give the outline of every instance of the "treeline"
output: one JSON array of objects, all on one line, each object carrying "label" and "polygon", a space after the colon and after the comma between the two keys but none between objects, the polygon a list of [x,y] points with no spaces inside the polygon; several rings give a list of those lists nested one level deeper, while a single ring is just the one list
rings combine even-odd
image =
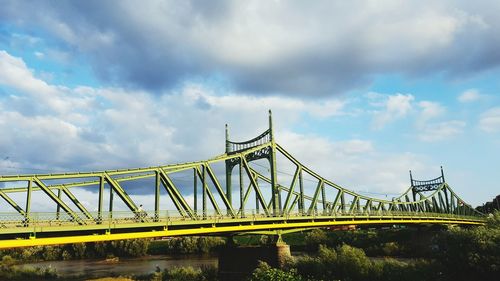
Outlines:
[{"label": "treeline", "polygon": [[500,211],[500,195],[497,195],[493,200],[485,203],[481,206],[476,207],[476,210],[486,214],[492,213],[495,211]]},{"label": "treeline", "polygon": [[[425,258],[430,257],[435,249],[436,243],[436,237],[447,230],[441,226],[427,226],[419,228],[411,227],[413,228],[366,229],[362,229],[351,231],[326,231],[318,229],[303,234],[303,245],[296,245],[294,249],[300,249],[308,251],[314,251],[318,249],[319,245],[325,245],[331,248],[336,248],[344,244],[363,249],[368,256],[393,256],[411,258]],[[296,238],[290,239],[288,240],[297,240]],[[293,234],[299,236],[301,234]]]},{"label": "treeline", "polygon": [[149,244],[148,254],[184,254],[203,253],[207,253],[212,252],[217,250],[221,247],[225,245],[226,240],[220,237],[196,237],[182,237],[170,239],[162,240],[156,240]]},{"label": "treeline", "polygon": [[110,241],[106,242],[84,243],[79,243],[63,245],[47,246],[39,246],[6,250],[0,251],[0,258],[7,256],[17,262],[61,260],[102,258],[125,257],[139,257],[151,254],[177,254],[200,253],[207,253],[216,249],[225,244],[225,239],[218,237],[181,237],[162,240],[138,239]]},{"label": "treeline", "polygon": [[[255,270],[250,280],[257,281],[285,280],[290,281],[340,280],[361,281],[421,280],[452,281],[471,280],[496,281],[500,275],[500,212],[496,212],[488,220],[488,225],[466,229],[452,227],[445,231],[437,232],[433,237],[433,249],[425,259],[411,259],[403,261],[390,258],[369,258],[363,249],[357,248],[344,244],[335,248],[320,245],[316,255],[300,257],[290,261],[284,269],[272,268],[264,264]],[[313,240],[325,235],[315,231]]]},{"label": "treeline", "polygon": [[0,251],[0,256],[8,256],[19,262],[35,261],[66,260],[74,259],[95,258],[128,257],[137,257],[146,255],[151,241],[147,239],[134,239],[130,240],[122,240],[105,242],[85,243],[79,243],[62,245],[46,246],[39,246],[6,250]]}]

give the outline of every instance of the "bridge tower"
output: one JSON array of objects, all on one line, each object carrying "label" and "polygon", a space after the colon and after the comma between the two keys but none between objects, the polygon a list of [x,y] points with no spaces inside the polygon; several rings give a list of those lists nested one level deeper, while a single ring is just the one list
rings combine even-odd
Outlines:
[{"label": "bridge tower", "polygon": [[[261,159],[267,159],[269,163],[270,176],[271,182],[271,190],[272,214],[275,216],[282,214],[281,194],[278,188],[276,162],[276,144],[273,132],[272,111],[269,109],[269,128],[257,137],[243,142],[234,142],[229,139],[229,129],[226,123],[225,130],[226,142],[225,149],[226,155],[237,154],[241,154],[240,158],[229,159],[225,161],[226,175],[226,196],[231,203],[232,201],[232,174],[234,167],[239,166],[240,207],[244,205],[243,198],[244,191],[243,188],[243,170],[244,162],[249,162]],[[250,150],[265,143],[269,143],[269,145],[245,155],[241,153]],[[259,200],[256,198],[256,209],[259,210]]]}]

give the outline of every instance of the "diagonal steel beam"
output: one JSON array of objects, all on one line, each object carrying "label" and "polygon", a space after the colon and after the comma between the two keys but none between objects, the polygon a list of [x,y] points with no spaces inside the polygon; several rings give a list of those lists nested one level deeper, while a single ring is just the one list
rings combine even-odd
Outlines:
[{"label": "diagonal steel beam", "polygon": [[71,216],[72,219],[79,222],[79,224],[83,224],[83,223],[76,213],[74,213],[69,206],[68,206],[56,195],[42,182],[38,179],[39,178],[33,177],[33,182],[40,187],[45,194],[46,194],[62,208],[67,214]]},{"label": "diagonal steel beam", "polygon": [[330,215],[334,215],[333,214],[336,210],[337,205],[341,195],[342,195],[343,191],[342,190],[338,190],[338,191],[333,203],[332,202],[332,207],[330,213]]},{"label": "diagonal steel beam", "polygon": [[170,187],[168,182],[165,181],[163,177],[160,176],[160,181],[167,192],[168,195],[174,204],[174,205],[181,216],[186,217],[188,216],[184,209],[176,197],[173,193]]},{"label": "diagonal steel beam", "polygon": [[[197,167],[197,172],[199,177],[202,179],[202,183],[204,194],[206,194],[211,202],[215,210],[218,215],[222,215],[222,213],[219,207],[217,202],[216,202],[215,198],[206,181],[203,181],[203,173]],[[204,165],[202,165],[204,171],[206,171],[206,169]],[[207,212],[206,211],[206,207],[205,205],[203,212]],[[205,213],[203,214],[206,215]]]},{"label": "diagonal steel beam", "polygon": [[26,212],[13,200],[6,194],[2,191],[0,189],[0,197],[1,197],[10,205],[20,214],[24,216],[26,216]]},{"label": "diagonal steel beam", "polygon": [[63,187],[62,190],[66,195],[85,215],[88,219],[93,219],[92,215],[88,212],[88,211],[83,205],[67,188]]},{"label": "diagonal steel beam", "polygon": [[217,190],[221,198],[227,209],[230,213],[231,216],[234,216],[235,214],[234,210],[229,200],[223,190],[220,184],[211,167],[207,162],[206,166],[208,174],[213,183]]},{"label": "diagonal steel beam", "polygon": [[294,193],[294,189],[298,178],[301,171],[301,167],[299,166],[297,166],[296,170],[293,177],[287,196],[285,200],[285,203],[282,210],[287,211],[289,206],[292,194]]},{"label": "diagonal steel beam", "polygon": [[242,157],[243,162],[242,160],[243,166],[244,168],[256,193],[257,198],[260,203],[264,209],[265,214],[268,216],[269,216],[269,208],[268,208],[260,190],[260,189],[257,184],[255,178],[252,177],[252,173],[249,166],[247,160],[246,161],[245,157]]},{"label": "diagonal steel beam", "polygon": [[323,180],[319,180],[313,197],[311,204],[308,210],[308,215],[311,215],[314,210],[315,206],[316,206],[321,189],[324,183]]},{"label": "diagonal steel beam", "polygon": [[108,173],[104,173],[104,177],[106,181],[110,186],[118,195],[131,211],[136,212],[138,211],[138,207],[136,205],[116,180],[111,177]]},{"label": "diagonal steel beam", "polygon": [[196,217],[193,211],[189,205],[180,193],[175,185],[165,172],[161,169],[159,169],[160,176],[162,179],[167,185],[169,187],[172,194],[177,200],[181,206],[184,211],[186,212],[189,217],[194,218]]}]

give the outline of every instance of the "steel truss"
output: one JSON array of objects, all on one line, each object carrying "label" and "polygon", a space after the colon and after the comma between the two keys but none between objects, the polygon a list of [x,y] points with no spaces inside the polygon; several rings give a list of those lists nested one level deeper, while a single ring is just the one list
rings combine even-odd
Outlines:
[{"label": "steel truss", "polygon": [[[230,232],[264,231],[273,227],[257,229],[248,226],[258,222],[262,225],[278,223],[283,230],[294,224],[289,218],[302,222],[295,228],[316,227],[314,221],[327,221],[332,225],[339,221],[348,224],[366,223],[359,218],[367,218],[367,222],[405,223],[412,221],[443,223],[475,224],[484,222],[484,216],[462,200],[444,180],[444,174],[441,169],[441,177],[428,181],[414,181],[410,171],[411,187],[400,196],[391,200],[385,200],[365,196],[344,188],[316,173],[296,159],[274,140],[272,119],[269,111],[269,128],[257,137],[245,142],[229,141],[229,133],[226,124],[226,153],[217,157],[203,161],[143,168],[71,173],[0,176],[0,182],[8,183],[6,187],[0,189],[0,196],[15,212],[4,210],[0,214],[0,245],[14,246],[12,239],[46,236],[65,237],[77,233],[110,234],[115,231],[137,233],[137,229],[151,230],[148,226],[161,226],[165,231],[169,224],[164,222],[180,221],[187,234],[194,233],[207,226],[217,227],[217,221],[237,225]],[[154,191],[154,205],[144,212],[126,191],[124,184],[141,181],[145,179],[153,179],[149,192]],[[93,189],[97,196],[97,212],[90,212],[71,190],[82,187]],[[31,212],[32,200],[45,200],[41,198],[33,198],[33,194],[38,191],[44,193],[46,199],[52,202],[55,208],[55,213]],[[277,156],[282,158],[295,169],[291,181],[288,185],[278,178]],[[186,199],[186,188],[173,180],[176,173],[192,172],[192,185],[189,191],[194,197],[192,202]],[[233,202],[233,171],[238,167],[238,189],[234,193],[239,195],[239,202]],[[268,162],[268,173],[260,171],[252,162],[263,159]],[[127,207],[128,211],[112,211],[116,197]],[[161,208],[161,202],[166,196],[176,209],[167,211]],[[25,205],[21,206],[12,198],[14,194],[22,194],[25,198]],[[225,179],[212,167],[220,163],[225,166]],[[305,177],[316,186],[308,189],[304,183]],[[110,205],[105,209],[104,198],[107,191]],[[249,206],[250,197],[255,199],[255,208]],[[24,186],[10,187],[13,183],[24,183]],[[1,245],[2,240],[11,241]],[[201,196],[201,207],[197,204]],[[161,194],[162,189],[167,196]],[[346,221],[340,218],[350,218]]]}]

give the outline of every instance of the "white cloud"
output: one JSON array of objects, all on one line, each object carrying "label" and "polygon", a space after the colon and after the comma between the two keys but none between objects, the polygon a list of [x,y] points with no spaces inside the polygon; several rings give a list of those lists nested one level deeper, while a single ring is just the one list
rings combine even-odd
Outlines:
[{"label": "white cloud", "polygon": [[448,121],[430,124],[426,124],[419,132],[419,139],[426,142],[434,142],[446,140],[451,140],[455,137],[463,133],[466,123],[462,121],[452,120],[453,121]]},{"label": "white cloud", "polygon": [[423,124],[432,119],[440,116],[445,113],[446,109],[443,106],[436,102],[426,101],[422,101],[418,104],[421,109],[420,116],[418,121]]},{"label": "white cloud", "polygon": [[422,110],[421,114],[421,118],[424,122],[436,117],[440,116],[446,112],[446,110],[442,105],[437,102],[426,101],[422,101],[418,103],[418,105]]},{"label": "white cloud", "polygon": [[68,49],[89,58],[98,74],[104,79],[156,90],[170,89],[182,83],[187,76],[209,77],[214,73],[221,73],[240,91],[268,94],[325,96],[364,86],[376,75],[387,73],[403,73],[411,76],[430,75],[444,72],[457,75],[469,74],[497,66],[499,62],[493,55],[499,42],[496,33],[500,24],[496,16],[500,8],[494,1],[471,6],[463,2],[449,1],[435,1],[421,5],[420,1],[405,1],[404,5],[397,1],[372,2],[366,3],[338,1],[315,1],[309,4],[298,1],[256,1],[204,3],[195,2],[157,1],[143,3],[139,11],[134,2],[124,1],[114,3],[90,2],[85,4],[49,5],[43,1],[29,4],[18,1],[4,1],[2,9],[4,18],[14,24],[33,25],[67,45]]},{"label": "white cloud", "polygon": [[43,59],[45,56],[46,55],[42,52],[37,51],[33,53],[35,54],[34,55],[39,59]]},{"label": "white cloud", "polygon": [[[22,60],[2,51],[0,55],[0,84],[16,89],[15,94],[0,98],[0,128],[3,136],[0,140],[0,147],[12,152],[16,167],[26,166],[53,169],[96,169],[141,166],[207,158],[223,151],[223,124],[230,120],[230,128],[236,128],[231,134],[232,139],[248,139],[263,131],[267,124],[267,109],[274,109],[277,131],[288,127],[299,119],[302,114],[307,114],[315,118],[326,118],[344,114],[343,109],[347,101],[339,99],[329,99],[317,101],[305,101],[293,98],[276,96],[260,97],[230,93],[221,94],[196,84],[188,84],[169,95],[157,96],[141,91],[112,88],[98,88],[84,87],[68,88],[51,85],[35,76]],[[204,123],[210,119],[210,124]],[[12,147],[19,148],[12,151]]]},{"label": "white cloud", "polygon": [[12,97],[23,103],[19,107],[25,110],[36,111],[41,108],[48,109],[53,113],[58,114],[63,114],[70,119],[75,117],[70,112],[87,107],[92,107],[93,97],[81,95],[76,97],[68,93],[69,89],[52,85],[36,77],[21,58],[14,57],[5,51],[0,50],[0,85],[5,85],[14,88],[24,95]]},{"label": "white cloud", "polygon": [[284,148],[305,165],[326,178],[346,188],[357,191],[368,191],[382,193],[398,194],[408,188],[409,182],[407,177],[408,169],[415,170],[422,174],[430,174],[434,172],[432,168],[425,165],[426,160],[425,156],[408,153],[395,154],[379,152],[371,141],[361,140],[332,141],[319,136],[298,134],[290,132],[279,134]]},{"label": "white cloud", "polygon": [[482,96],[477,89],[469,89],[462,93],[458,98],[458,99],[461,103],[465,103],[472,102],[476,101],[482,98]]},{"label": "white cloud", "polygon": [[486,132],[492,133],[495,132],[499,132],[500,130],[500,107],[496,107],[490,109],[482,114],[480,118],[479,125],[480,129]]},{"label": "white cloud", "polygon": [[374,117],[373,124],[374,129],[381,129],[387,124],[405,116],[411,111],[412,107],[412,101],[414,100],[414,96],[410,94],[402,94],[398,93],[398,94],[388,96],[383,104],[384,110],[376,112]]}]

